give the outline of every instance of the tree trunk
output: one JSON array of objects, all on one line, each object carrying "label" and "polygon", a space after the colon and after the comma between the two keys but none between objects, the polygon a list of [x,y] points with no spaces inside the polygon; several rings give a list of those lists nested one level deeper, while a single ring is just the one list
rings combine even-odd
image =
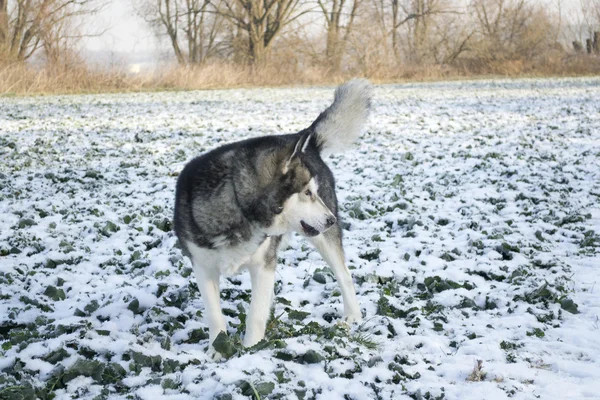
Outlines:
[{"label": "tree trunk", "polygon": [[578,41],[572,41],[573,47],[576,53],[580,53],[583,52],[583,48],[582,44]]},{"label": "tree trunk", "polygon": [[343,3],[338,0],[333,0],[331,4],[331,8],[329,12],[324,15],[327,21],[326,44],[326,53],[327,63],[329,63],[335,73],[338,71],[340,63],[338,59],[339,46],[340,14]]},{"label": "tree trunk", "polygon": [[235,31],[233,35],[233,62],[236,64],[241,64],[248,61],[246,51],[246,38],[244,38],[244,30],[239,27],[235,26]]},{"label": "tree trunk", "polygon": [[334,72],[338,72],[340,68],[341,62],[341,55],[339,31],[337,27],[331,26],[327,33],[326,54],[327,60],[331,67]]},{"label": "tree trunk", "polygon": [[586,48],[587,54],[591,54],[593,49],[593,44],[592,39],[586,39]]},{"label": "tree trunk", "polygon": [[269,49],[275,38],[280,32],[282,28],[309,10],[294,15],[294,12],[300,0],[221,0],[223,6],[217,12],[235,25],[240,30],[245,31],[248,35],[246,39],[245,52],[246,60],[251,66],[264,65],[267,61]]},{"label": "tree trunk", "polygon": [[599,31],[595,31],[593,34],[593,41],[592,48],[593,46],[593,51],[595,54],[599,54],[600,52],[600,33]]},{"label": "tree trunk", "polygon": [[263,66],[266,62],[266,49],[264,41],[264,37],[260,34],[261,32],[256,29],[251,29],[248,36],[249,40],[249,61],[251,65],[256,66]]},{"label": "tree trunk", "polygon": [[[333,72],[338,72],[340,69],[346,46],[347,41],[352,31],[355,17],[361,0],[349,0],[352,2],[346,5],[346,0],[334,0],[327,2],[319,0],[319,4],[322,12],[326,20],[326,55],[327,61]],[[345,25],[342,22],[342,15],[347,17]],[[330,9],[326,4],[331,5]],[[352,7],[347,7],[349,5]]]},{"label": "tree trunk", "polygon": [[5,58],[9,58],[7,54],[9,47],[8,39],[9,35],[8,20],[8,0],[0,0],[0,61]]},{"label": "tree trunk", "polygon": [[179,64],[181,65],[185,65],[186,64],[186,60],[179,46],[179,44],[177,40],[177,36],[178,35],[174,34],[173,35],[169,34],[172,46]]},{"label": "tree trunk", "polygon": [[415,18],[414,38],[415,52],[414,50],[415,60],[419,65],[421,63],[424,56],[428,33],[428,21],[427,21],[425,0],[416,0],[415,14],[419,17]]},{"label": "tree trunk", "polygon": [[399,8],[398,0],[392,0],[392,41],[392,47],[396,61],[396,62],[400,62],[400,56],[398,36],[398,32],[399,22],[398,18]]},{"label": "tree trunk", "polygon": [[247,3],[249,14],[249,28],[248,32],[249,46],[249,61],[252,66],[262,66],[266,61],[266,53],[265,38],[267,17],[263,2],[260,0],[252,0]]}]

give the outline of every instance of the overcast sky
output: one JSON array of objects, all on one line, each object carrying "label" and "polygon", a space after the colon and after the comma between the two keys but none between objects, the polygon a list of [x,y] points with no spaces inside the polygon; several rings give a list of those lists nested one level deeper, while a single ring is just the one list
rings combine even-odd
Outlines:
[{"label": "overcast sky", "polygon": [[86,38],[84,44],[84,48],[96,62],[104,64],[115,63],[143,63],[158,59],[160,55],[155,36],[146,23],[136,15],[133,7],[132,0],[111,0],[106,6],[101,13],[94,17],[94,24],[87,29],[93,32],[103,32],[102,35]]}]

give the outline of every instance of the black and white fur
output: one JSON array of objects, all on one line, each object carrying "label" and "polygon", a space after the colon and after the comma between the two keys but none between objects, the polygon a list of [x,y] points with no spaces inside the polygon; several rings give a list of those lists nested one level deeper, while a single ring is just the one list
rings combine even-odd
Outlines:
[{"label": "black and white fur", "polygon": [[322,159],[322,155],[342,150],[356,141],[367,119],[370,105],[371,85],[366,80],[352,80],[338,87],[332,104],[307,128],[296,134],[260,137],[224,145],[194,159],[183,169],[177,181],[174,222],[175,230],[185,254],[190,257],[205,306],[211,344],[221,331],[227,331],[220,304],[219,276],[237,274],[241,269],[248,269],[251,275],[252,293],[244,345],[251,346],[263,339],[272,301],[278,248],[284,235],[291,232],[303,234],[316,248],[332,269],[340,285],[343,298],[345,320],[350,323],[358,321],[362,318],[350,272],[345,264],[334,179],[331,171]]}]

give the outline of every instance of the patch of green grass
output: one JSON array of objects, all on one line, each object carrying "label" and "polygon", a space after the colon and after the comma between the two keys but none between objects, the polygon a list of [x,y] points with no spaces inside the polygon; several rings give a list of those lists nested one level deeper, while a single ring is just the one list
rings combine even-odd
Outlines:
[{"label": "patch of green grass", "polygon": [[539,328],[535,328],[531,331],[526,332],[526,335],[529,336],[534,336],[538,338],[543,338],[545,335],[544,331]]},{"label": "patch of green grass", "polygon": [[507,341],[503,341],[500,343],[500,347],[501,349],[506,351],[511,350],[515,350],[523,347],[523,344],[519,344],[514,342]]},{"label": "patch of green grass", "polygon": [[291,308],[288,312],[288,318],[294,320],[301,321],[305,319],[306,317],[310,315],[310,313],[308,312],[300,311],[292,309]]},{"label": "patch of green grass", "polygon": [[375,249],[359,254],[359,258],[369,261],[371,261],[378,260],[381,253],[381,249]]},{"label": "patch of green grass", "polygon": [[55,286],[49,285],[44,292],[44,295],[48,296],[50,298],[55,301],[64,300],[65,300],[66,296],[64,290],[62,289],[57,289]]}]

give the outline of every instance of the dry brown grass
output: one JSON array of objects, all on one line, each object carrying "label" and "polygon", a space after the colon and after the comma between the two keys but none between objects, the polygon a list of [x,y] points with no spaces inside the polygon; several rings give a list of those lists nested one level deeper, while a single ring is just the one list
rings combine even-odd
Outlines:
[{"label": "dry brown grass", "polygon": [[483,370],[483,364],[482,360],[476,360],[473,370],[469,376],[467,376],[466,380],[472,382],[477,382],[484,381],[486,377],[487,373],[486,374]]},{"label": "dry brown grass", "polygon": [[62,68],[48,67],[40,69],[21,64],[11,64],[7,65],[0,65],[0,95],[19,95],[98,92],[113,91],[127,91],[151,89],[150,80],[139,77],[129,76],[120,70],[108,71],[92,71],[86,68],[78,67]]},{"label": "dry brown grass", "polygon": [[332,74],[327,67],[317,65],[304,68],[290,62],[275,63],[259,68],[222,63],[216,63],[194,68],[178,67],[156,71],[151,73],[131,74],[122,69],[96,70],[83,66],[35,68],[24,64],[0,65],[0,95],[29,95],[148,91],[163,90],[187,90],[271,86],[286,86],[336,84],[351,77],[362,76],[379,83],[485,78],[492,77],[522,77],[579,76],[600,74],[600,64],[597,57],[560,55],[536,61],[505,61],[493,63],[464,59],[453,65],[405,66],[400,67],[386,64],[372,66],[367,69],[355,68],[342,73]]},{"label": "dry brown grass", "polygon": [[77,93],[117,92],[164,90],[190,90],[262,86],[309,85],[330,83],[342,80],[345,77],[331,77],[324,68],[314,67],[301,70],[279,65],[271,65],[258,69],[247,66],[237,66],[225,63],[216,63],[195,68],[175,67],[146,73],[132,74],[122,69],[96,70],[80,66],[65,68],[56,67],[36,68],[21,64],[0,65],[0,95],[72,94]]}]

